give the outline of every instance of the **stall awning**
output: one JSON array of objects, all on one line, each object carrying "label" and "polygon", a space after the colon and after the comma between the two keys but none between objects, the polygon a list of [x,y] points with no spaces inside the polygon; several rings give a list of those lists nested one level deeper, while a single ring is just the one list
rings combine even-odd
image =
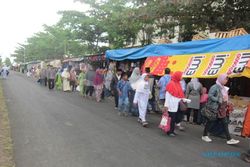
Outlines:
[{"label": "stall awning", "polygon": [[164,71],[167,67],[171,69],[171,71],[181,71],[184,73],[184,77],[189,78],[214,78],[218,76],[218,74],[226,73],[233,77],[237,77],[244,76],[250,78],[250,69],[245,67],[249,66],[250,56],[250,50],[239,50],[241,51],[221,52],[198,54],[181,55],[173,56],[158,56],[148,57],[145,62],[144,67],[150,67],[152,74],[161,76],[164,75]]},{"label": "stall awning", "polygon": [[228,51],[245,50],[250,49],[250,35],[246,35],[242,36],[239,36],[231,38],[217,39],[204,40],[187,42],[173,44],[169,44],[149,45],[145,47],[141,48],[123,49],[114,50],[110,50],[106,51],[106,56],[107,58],[112,60],[121,61],[127,59],[132,60],[144,58],[151,56],[155,56],[176,55],[197,54],[202,53],[228,52]]}]

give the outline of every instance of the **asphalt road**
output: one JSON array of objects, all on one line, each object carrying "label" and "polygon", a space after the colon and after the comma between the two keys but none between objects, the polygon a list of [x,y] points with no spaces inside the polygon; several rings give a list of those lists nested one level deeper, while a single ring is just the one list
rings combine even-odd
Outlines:
[{"label": "asphalt road", "polygon": [[17,167],[190,167],[236,167],[250,166],[238,158],[240,157],[206,157],[202,154],[209,151],[214,152],[241,152],[247,149],[249,142],[245,139],[241,139],[241,143],[236,146],[229,146],[225,144],[225,140],[213,137],[214,141],[210,143],[201,142],[202,127],[188,124],[185,132],[177,132],[178,136],[174,138],[169,137],[162,133],[157,127],[160,117],[156,115],[149,115],[150,128],[143,128],[137,123],[136,118],[132,117],[127,118],[118,116],[113,107],[113,105],[109,100],[98,104],[93,101],[85,99],[79,97],[78,93],[67,93],[55,91],[50,91],[46,88],[42,87],[32,80],[27,78],[21,74],[12,73],[8,79],[3,81],[5,95],[7,100],[14,143],[14,157]]}]

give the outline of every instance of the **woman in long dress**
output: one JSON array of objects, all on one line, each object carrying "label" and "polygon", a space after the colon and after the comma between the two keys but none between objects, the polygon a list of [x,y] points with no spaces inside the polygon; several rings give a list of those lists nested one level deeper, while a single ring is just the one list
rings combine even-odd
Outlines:
[{"label": "woman in long dress", "polygon": [[66,92],[67,91],[71,91],[70,82],[70,74],[67,68],[65,68],[62,74],[63,82],[63,91]]},{"label": "woman in long dress", "polygon": [[101,97],[103,89],[103,75],[101,74],[102,72],[99,68],[98,70],[97,68],[96,73],[94,80],[94,86],[96,98],[96,101],[99,102],[101,101]]},{"label": "woman in long dress", "polygon": [[62,90],[62,85],[63,83],[61,73],[61,69],[58,69],[58,71],[56,75],[55,83],[56,87],[56,90]]},{"label": "woman in long dress", "polygon": [[84,96],[85,92],[85,86],[86,78],[86,74],[84,70],[83,69],[79,75],[78,80],[79,80],[80,94],[82,96]]},{"label": "woman in long dress", "polygon": [[134,95],[135,97],[136,84],[135,86],[136,82],[140,79],[140,70],[137,66],[133,71],[129,79],[129,82],[132,88],[132,91],[131,89],[129,95],[130,109],[130,113],[134,116],[138,116],[139,114],[138,107],[133,105]]},{"label": "woman in long dress", "polygon": [[105,75],[104,79],[104,83],[105,89],[104,87],[105,91],[105,97],[110,97],[111,95],[111,83],[113,76],[113,72],[109,69]]},{"label": "woman in long dress", "polygon": [[134,104],[138,104],[139,114],[138,122],[140,122],[144,128],[145,127],[149,124],[148,123],[146,120],[147,107],[150,94],[149,76],[148,74],[144,74],[140,77],[142,78],[137,82],[136,87],[136,91],[134,99]]},{"label": "woman in long dress", "polygon": [[193,78],[188,84],[186,90],[186,98],[190,99],[191,101],[192,102],[188,104],[187,121],[188,123],[190,120],[190,116],[192,112],[193,114],[193,123],[196,123],[197,125],[198,112],[200,108],[200,99],[202,92],[202,85],[197,78]]},{"label": "woman in long dress", "polygon": [[77,84],[76,83],[77,79],[76,74],[76,72],[74,68],[72,68],[69,73],[70,75],[70,84],[72,91],[75,91],[76,89]]}]

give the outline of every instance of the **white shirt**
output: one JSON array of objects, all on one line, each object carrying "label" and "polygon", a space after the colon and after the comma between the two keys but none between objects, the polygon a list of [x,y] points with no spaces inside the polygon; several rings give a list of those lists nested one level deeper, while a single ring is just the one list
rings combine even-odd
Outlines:
[{"label": "white shirt", "polygon": [[178,111],[179,103],[181,99],[182,98],[178,98],[173,96],[168,92],[166,92],[165,98],[165,102],[164,106],[167,107],[169,112],[176,112]]}]

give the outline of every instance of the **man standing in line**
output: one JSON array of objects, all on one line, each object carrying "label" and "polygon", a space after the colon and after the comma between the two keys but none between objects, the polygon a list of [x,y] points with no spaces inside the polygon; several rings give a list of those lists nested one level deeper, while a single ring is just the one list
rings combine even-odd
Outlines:
[{"label": "man standing in line", "polygon": [[48,66],[44,69],[45,71],[44,70],[45,77],[45,87],[47,87],[48,81]]},{"label": "man standing in line", "polygon": [[118,69],[116,73],[116,74],[113,75],[110,87],[111,87],[111,91],[113,96],[114,96],[115,100],[115,109],[118,109],[119,93],[118,95],[117,86],[118,82],[121,78],[122,70]]},{"label": "man standing in line", "polygon": [[47,74],[48,80],[49,89],[51,90],[54,89],[55,82],[56,70],[56,69],[51,66],[48,68]]},{"label": "man standing in line", "polygon": [[46,86],[46,69],[44,68],[41,69],[40,78],[40,84]]},{"label": "man standing in line", "polygon": [[94,88],[93,83],[95,75],[95,71],[94,71],[92,66],[89,66],[89,68],[86,74],[86,97],[88,98],[92,98],[93,92],[94,92]]},{"label": "man standing in line", "polygon": [[158,83],[158,87],[160,88],[159,94],[160,104],[161,105],[160,107],[162,110],[165,102],[166,87],[169,82],[170,82],[171,78],[170,74],[171,70],[168,68],[166,68],[165,71],[165,75],[161,77]]}]

